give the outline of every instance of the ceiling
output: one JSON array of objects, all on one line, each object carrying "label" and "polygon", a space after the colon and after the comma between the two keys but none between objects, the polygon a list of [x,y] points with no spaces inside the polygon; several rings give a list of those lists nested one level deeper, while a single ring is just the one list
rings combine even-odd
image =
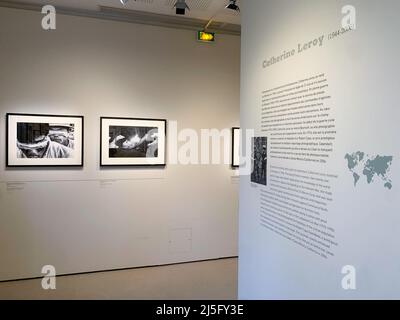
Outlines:
[{"label": "ceiling", "polygon": [[[129,0],[125,6],[121,5],[120,0],[46,0],[9,0],[7,1],[17,4],[21,3],[30,4],[38,4],[42,5],[47,4],[51,4],[56,7],[74,10],[82,10],[99,11],[101,6],[129,10],[141,11],[151,13],[176,16],[173,6],[177,0]],[[191,10],[186,12],[185,18],[189,18],[205,20],[213,20],[219,22],[240,25],[240,13],[225,8],[229,0],[186,0],[187,3]],[[236,1],[240,7],[240,0]]]}]

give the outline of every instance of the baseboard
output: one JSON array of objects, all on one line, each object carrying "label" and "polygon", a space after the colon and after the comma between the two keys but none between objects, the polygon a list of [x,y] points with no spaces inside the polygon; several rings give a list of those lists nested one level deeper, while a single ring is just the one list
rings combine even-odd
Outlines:
[{"label": "baseboard", "polygon": [[[56,278],[68,276],[80,275],[98,273],[105,272],[109,272],[129,270],[148,268],[164,267],[168,266],[179,265],[194,263],[223,260],[230,259],[238,258],[238,256],[229,256],[223,257],[206,259],[198,260],[194,260],[178,262],[162,264],[152,265],[148,265],[133,267],[129,267],[110,269],[105,269],[89,271],[82,272],[70,273],[60,274],[56,276]],[[41,276],[36,277],[23,278],[4,280],[0,280],[0,284],[1,283],[13,282],[40,279],[44,278]]]}]

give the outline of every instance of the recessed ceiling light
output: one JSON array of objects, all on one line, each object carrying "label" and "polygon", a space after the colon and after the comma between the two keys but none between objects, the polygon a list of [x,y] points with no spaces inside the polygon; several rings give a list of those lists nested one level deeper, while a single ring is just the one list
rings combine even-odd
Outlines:
[{"label": "recessed ceiling light", "polygon": [[174,6],[176,9],[176,14],[181,15],[185,15],[185,13],[186,9],[190,10],[190,9],[186,3],[185,0],[177,0],[176,4]]},{"label": "recessed ceiling light", "polygon": [[225,7],[228,9],[234,10],[240,12],[240,8],[236,5],[236,1],[238,0],[229,0],[229,4]]}]

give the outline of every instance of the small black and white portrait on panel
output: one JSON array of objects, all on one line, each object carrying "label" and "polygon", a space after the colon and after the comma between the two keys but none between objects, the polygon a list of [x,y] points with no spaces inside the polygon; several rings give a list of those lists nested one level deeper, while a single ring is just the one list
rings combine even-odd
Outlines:
[{"label": "small black and white portrait on panel", "polygon": [[267,185],[267,137],[254,137],[252,141],[252,165],[251,178],[251,182],[263,185]]}]

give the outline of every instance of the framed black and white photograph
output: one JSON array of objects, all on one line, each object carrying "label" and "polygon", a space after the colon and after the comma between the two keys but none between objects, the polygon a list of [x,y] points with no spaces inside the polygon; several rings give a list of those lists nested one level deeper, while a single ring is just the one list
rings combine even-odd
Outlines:
[{"label": "framed black and white photograph", "polygon": [[267,185],[267,137],[253,137],[252,142],[252,163],[251,178],[251,182],[263,185]]},{"label": "framed black and white photograph", "polygon": [[165,166],[166,150],[166,120],[162,119],[123,118],[101,117],[101,152],[100,156],[101,162],[101,166]]},{"label": "framed black and white photograph", "polygon": [[240,165],[240,128],[238,127],[233,127],[232,130],[232,159],[231,164],[232,168],[238,168]]},{"label": "framed black and white photograph", "polygon": [[83,116],[49,115],[20,114],[8,113],[6,120],[6,163],[7,167],[55,166],[83,166],[83,140],[84,120]]}]

